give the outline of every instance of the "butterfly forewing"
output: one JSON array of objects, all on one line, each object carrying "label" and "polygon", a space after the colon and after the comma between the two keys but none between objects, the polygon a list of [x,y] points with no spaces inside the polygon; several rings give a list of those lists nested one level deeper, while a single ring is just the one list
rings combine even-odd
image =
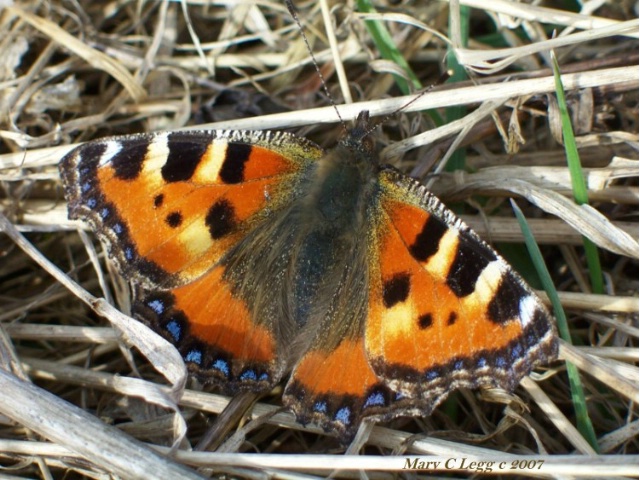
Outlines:
[{"label": "butterfly forewing", "polygon": [[371,253],[370,307],[366,331],[366,349],[374,371],[394,389],[404,395],[424,400],[424,408],[429,411],[453,388],[486,385],[498,386],[511,390],[535,366],[556,357],[557,347],[552,319],[544,305],[504,260],[418,183],[391,171],[380,174],[382,213],[374,249]]},{"label": "butterfly forewing", "polygon": [[324,152],[311,143],[298,139],[293,143],[289,135],[258,132],[205,131],[152,134],[110,138],[82,145],[71,152],[61,161],[61,171],[68,199],[71,218],[86,219],[109,245],[110,252],[125,275],[147,286],[168,287],[186,284],[206,272],[257,223],[265,221],[271,213],[286,205],[299,173]]}]

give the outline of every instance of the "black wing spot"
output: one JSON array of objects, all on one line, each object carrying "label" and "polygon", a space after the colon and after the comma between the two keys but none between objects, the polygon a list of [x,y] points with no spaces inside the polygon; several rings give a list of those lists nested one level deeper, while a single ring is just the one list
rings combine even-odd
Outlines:
[{"label": "black wing spot", "polygon": [[397,304],[405,301],[408,297],[410,290],[410,276],[406,273],[400,273],[395,275],[390,279],[384,282],[383,287],[383,301],[386,308],[390,308]]},{"label": "black wing spot", "polygon": [[167,145],[169,152],[167,159],[161,170],[162,176],[165,181],[170,182],[187,181],[192,177],[197,167],[200,163],[210,144],[204,137],[188,136],[178,133],[173,133],[168,136]]},{"label": "black wing spot", "polygon": [[[532,317],[531,323],[526,329],[530,335],[536,336],[537,340],[544,337],[552,327],[552,320],[548,317],[548,313],[541,309],[542,308],[537,307]],[[556,341],[554,347],[555,352],[557,348]],[[533,344],[533,342],[529,341],[529,344]]]},{"label": "black wing spot", "polygon": [[148,149],[149,143],[147,140],[142,143],[137,145],[127,145],[126,143],[121,145],[121,150],[111,158],[111,165],[113,166],[115,177],[121,180],[135,180],[141,173]]},{"label": "black wing spot", "polygon": [[432,314],[431,313],[428,313],[421,315],[418,320],[418,324],[420,329],[425,329],[431,327],[433,322]]},{"label": "black wing spot", "polygon": [[457,297],[464,297],[469,295],[474,292],[476,283],[486,266],[497,258],[493,252],[482,244],[478,244],[472,243],[468,240],[462,240],[459,244],[452,264],[447,276],[447,284]]},{"label": "black wing spot", "polygon": [[424,224],[421,231],[417,236],[414,242],[409,249],[412,256],[417,260],[421,262],[425,262],[437,252],[439,248],[439,244],[441,239],[449,228],[446,224],[438,219],[434,216],[430,215]]},{"label": "black wing spot", "polygon": [[234,209],[232,205],[228,200],[221,199],[212,205],[207,214],[205,219],[205,223],[209,229],[212,239],[219,239],[231,233],[237,224]]},{"label": "black wing spot", "polygon": [[491,301],[488,307],[488,315],[491,321],[498,323],[503,323],[520,317],[520,306],[521,300],[529,294],[519,282],[512,272],[509,271],[503,275]]},{"label": "black wing spot", "polygon": [[180,226],[182,224],[183,218],[182,214],[179,212],[175,211],[167,215],[166,219],[166,223],[172,228],[176,228]]},{"label": "black wing spot", "polygon": [[[66,156],[64,158],[64,163],[71,161],[72,160],[68,160],[76,155],[80,157],[80,162],[79,167],[82,166],[79,170],[79,176],[81,179],[88,180],[94,175],[94,169],[97,168],[101,158],[107,150],[107,144],[98,142],[92,143],[90,142],[83,145]],[[63,167],[66,169],[70,168],[68,163]]]},{"label": "black wing spot", "polygon": [[244,179],[244,174],[245,164],[248,160],[252,151],[253,146],[246,144],[228,144],[227,147],[224,161],[219,172],[219,176],[222,181],[227,184],[236,184],[242,182]]},{"label": "black wing spot", "polygon": [[157,208],[161,207],[164,202],[164,194],[162,193],[155,196],[153,201],[154,203],[154,207]]},{"label": "black wing spot", "polygon": [[456,312],[451,312],[449,315],[447,322],[447,325],[450,326],[454,324],[457,320],[458,316],[457,316]]}]

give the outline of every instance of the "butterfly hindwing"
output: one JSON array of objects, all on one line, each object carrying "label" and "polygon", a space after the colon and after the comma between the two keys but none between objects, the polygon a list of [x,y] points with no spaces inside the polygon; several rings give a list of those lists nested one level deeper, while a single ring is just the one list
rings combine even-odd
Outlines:
[{"label": "butterfly hindwing", "polygon": [[556,356],[557,346],[551,316],[538,298],[503,259],[420,184],[391,170],[380,173],[380,220],[371,256],[369,310],[365,333],[367,355],[375,373],[400,394],[420,400],[423,413],[428,414],[452,389],[461,387],[496,386],[511,390],[536,366]]},{"label": "butterfly hindwing", "polygon": [[351,438],[364,417],[384,418],[391,410],[396,394],[376,376],[367,359],[363,336],[356,338],[345,339],[334,349],[315,348],[310,350],[298,363],[287,386],[284,396],[284,403],[294,411],[301,422],[313,422],[328,431],[335,432],[342,438]]},{"label": "butterfly hindwing", "polygon": [[167,291],[137,289],[133,306],[133,313],[174,344],[182,355],[190,371],[203,383],[213,383],[221,387],[224,392],[234,393],[240,390],[263,391],[274,386],[280,379],[284,369],[283,345],[277,333],[276,318],[264,315],[256,318],[244,298],[235,295],[232,282],[225,278],[224,266],[217,266],[194,281]]}]

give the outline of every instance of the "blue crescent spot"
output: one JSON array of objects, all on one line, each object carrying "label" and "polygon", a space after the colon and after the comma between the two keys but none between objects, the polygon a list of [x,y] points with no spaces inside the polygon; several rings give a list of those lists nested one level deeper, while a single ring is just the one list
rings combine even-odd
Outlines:
[{"label": "blue crescent spot", "polygon": [[401,400],[401,399],[405,398],[405,396],[404,394],[400,392],[396,392],[395,397],[395,401]]},{"label": "blue crescent spot", "polygon": [[439,373],[438,372],[434,370],[427,371],[425,377],[427,381],[431,381],[434,380],[439,377]]},{"label": "blue crescent spot", "polygon": [[455,370],[462,370],[464,367],[463,361],[461,360],[459,360],[455,362],[454,367]]},{"label": "blue crescent spot", "polygon": [[320,413],[326,413],[327,411],[327,403],[324,401],[319,401],[314,404],[313,410]]},{"label": "blue crescent spot", "polygon": [[94,209],[97,205],[97,201],[93,196],[86,201],[86,204],[89,208]]},{"label": "blue crescent spot", "polygon": [[165,307],[164,302],[158,299],[157,299],[147,302],[147,306],[153,310],[156,314],[161,315],[164,313]]},{"label": "blue crescent spot", "polygon": [[83,176],[88,175],[90,173],[90,169],[88,167],[84,167],[80,169],[80,175]]},{"label": "blue crescent spot", "polygon": [[81,189],[83,193],[88,192],[91,188],[91,184],[88,182],[86,182],[82,184]]},{"label": "blue crescent spot", "polygon": [[342,407],[342,408],[338,410],[335,416],[335,420],[336,420],[348,426],[351,422],[350,418],[351,414],[351,412],[350,408],[346,407]]},{"label": "blue crescent spot", "polygon": [[200,365],[202,361],[202,351],[198,350],[193,349],[195,350],[190,350],[186,355],[185,357],[185,361],[194,363]]},{"label": "blue crescent spot", "polygon": [[367,398],[364,404],[364,408],[370,407],[373,406],[383,406],[387,403],[386,402],[384,395],[380,392],[372,392]]},{"label": "blue crescent spot", "polygon": [[269,375],[266,373],[262,373],[259,377],[259,381],[268,381],[269,379]]},{"label": "blue crescent spot", "polygon": [[181,340],[182,334],[182,328],[178,322],[174,320],[170,320],[166,325],[166,329],[172,337],[173,338],[175,342],[179,342]]},{"label": "blue crescent spot", "polygon": [[496,358],[495,362],[496,366],[500,368],[504,368],[507,364],[506,360],[502,357],[500,356]]},{"label": "blue crescent spot", "polygon": [[213,363],[211,367],[211,368],[219,371],[225,375],[227,377],[229,376],[230,370],[229,365],[227,361],[222,359],[216,359]]},{"label": "blue crescent spot", "polygon": [[124,251],[125,258],[128,260],[132,260],[134,259],[134,255],[133,250],[131,247],[127,247]]},{"label": "blue crescent spot", "polygon": [[517,343],[517,344],[513,346],[511,353],[512,358],[515,359],[516,359],[522,356],[523,354],[523,349],[521,345],[522,344]]},{"label": "blue crescent spot", "polygon": [[[105,207],[101,209],[100,214],[100,215],[103,220],[107,218],[110,214],[110,209]],[[91,200],[95,203],[95,199],[91,199]]]},{"label": "blue crescent spot", "polygon": [[121,235],[123,231],[123,228],[121,224],[119,223],[115,223],[112,228],[114,232],[118,235]]},{"label": "blue crescent spot", "polygon": [[250,369],[245,371],[239,376],[240,380],[253,380],[253,381],[257,380],[257,376],[254,370]]},{"label": "blue crescent spot", "polygon": [[478,368],[482,368],[486,366],[487,362],[485,357],[480,357],[477,361],[477,366]]}]

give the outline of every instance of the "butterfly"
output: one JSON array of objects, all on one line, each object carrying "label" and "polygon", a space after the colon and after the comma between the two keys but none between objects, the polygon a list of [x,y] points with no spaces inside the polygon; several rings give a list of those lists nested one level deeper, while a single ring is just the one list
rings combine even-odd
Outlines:
[{"label": "butterfly", "polygon": [[353,129],[328,152],[310,141],[289,133],[229,130],[151,133],[102,139],[81,145],[61,159],[60,170],[71,219],[85,220],[105,244],[120,272],[133,286],[132,314],[175,345],[192,374],[205,384],[217,385],[226,394],[267,391],[288,377],[282,400],[302,424],[312,422],[348,441],[365,418],[383,421],[402,415],[429,415],[454,389],[494,386],[512,391],[534,367],[550,362],[558,355],[556,333],[551,314],[518,274],[489,246],[421,184],[379,161],[370,134],[372,130],[368,112],[361,112]]}]

